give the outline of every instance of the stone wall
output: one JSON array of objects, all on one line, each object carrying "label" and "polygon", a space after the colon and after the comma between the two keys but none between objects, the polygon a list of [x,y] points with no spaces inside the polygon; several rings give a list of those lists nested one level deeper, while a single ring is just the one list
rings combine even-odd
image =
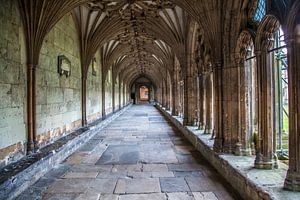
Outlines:
[{"label": "stone wall", "polygon": [[16,0],[0,0],[0,114],[0,167],[13,161],[21,157],[25,154],[26,130],[25,122],[26,118],[25,102],[26,82],[25,76],[26,70],[25,61],[25,53],[24,34],[21,25],[21,20],[18,9],[18,5]]},{"label": "stone wall", "polygon": [[[94,63],[90,65],[88,74],[87,85],[87,118],[88,122],[94,121],[95,120],[101,118],[102,114],[102,99],[101,94],[102,96],[101,89],[101,63],[100,54],[98,51],[95,56],[95,60],[93,61]],[[94,66],[94,71],[93,68],[93,64]]]},{"label": "stone wall", "polygon": [[[38,145],[42,146],[55,139],[67,132],[81,126],[81,75],[80,56],[77,32],[71,14],[67,14],[64,18],[59,21],[46,37],[40,55],[39,65],[36,71],[37,83],[37,137]],[[71,73],[69,77],[67,77],[58,73],[58,56],[65,55],[71,62]]]}]

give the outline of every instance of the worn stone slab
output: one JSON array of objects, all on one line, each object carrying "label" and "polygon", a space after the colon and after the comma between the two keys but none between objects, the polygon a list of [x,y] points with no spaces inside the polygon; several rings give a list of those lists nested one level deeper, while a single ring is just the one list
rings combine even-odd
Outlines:
[{"label": "worn stone slab", "polygon": [[155,177],[160,178],[174,177],[174,173],[172,172],[168,172],[170,171],[166,172],[152,172],[152,177],[155,178]]},{"label": "worn stone slab", "polygon": [[97,178],[107,178],[111,179],[118,178],[128,178],[128,172],[120,171],[116,172],[100,172],[97,176]]},{"label": "worn stone slab", "polygon": [[191,194],[180,192],[176,192],[178,193],[167,193],[168,200],[194,200],[193,195]]},{"label": "worn stone slab", "polygon": [[62,178],[68,178],[66,179],[70,178],[68,179],[73,178],[96,178],[96,177],[98,174],[98,172],[69,172],[65,174]]},{"label": "worn stone slab", "polygon": [[175,171],[174,174],[175,177],[199,177],[203,176],[202,172],[200,171]]},{"label": "worn stone slab", "polygon": [[100,199],[101,200],[119,200],[119,195],[109,194],[101,194]]},{"label": "worn stone slab", "polygon": [[212,192],[193,192],[193,197],[194,195],[195,200],[218,200],[218,199],[214,193]]},{"label": "worn stone slab", "polygon": [[100,161],[97,161],[96,165],[111,164],[136,164],[139,160],[139,146],[137,145],[110,145],[105,152],[104,152],[99,160]]},{"label": "worn stone slab", "polygon": [[162,192],[186,192],[190,191],[190,190],[184,178],[160,178],[160,180],[161,188]]},{"label": "worn stone slab", "polygon": [[186,177],[185,179],[187,182],[192,192],[201,191],[212,191],[221,190],[225,190],[225,189],[220,183],[216,182],[214,182],[210,179],[206,177]]},{"label": "worn stone slab", "polygon": [[114,165],[111,171],[114,172],[137,172],[142,171],[142,164],[135,164],[133,165]]},{"label": "worn stone slab", "polygon": [[185,163],[181,164],[168,164],[168,167],[169,171],[198,171],[202,169],[201,165],[194,163]]},{"label": "worn stone slab", "polygon": [[128,177],[133,178],[152,178],[152,172],[128,172]]},{"label": "worn stone slab", "polygon": [[114,165],[75,165],[70,168],[70,171],[75,172],[110,172],[112,170],[113,166]]},{"label": "worn stone slab", "polygon": [[155,193],[151,194],[134,194],[124,195],[120,195],[119,200],[167,200],[166,195],[162,193]]},{"label": "worn stone slab", "polygon": [[166,164],[143,164],[143,171],[146,172],[167,172],[168,170],[168,168]]},{"label": "worn stone slab", "polygon": [[117,179],[96,179],[87,184],[89,185],[89,187],[87,191],[93,193],[99,193],[112,194],[114,190],[116,185]]},{"label": "worn stone slab", "polygon": [[46,191],[46,193],[83,193],[88,189],[89,185],[89,184],[86,183],[90,183],[93,179],[60,179],[52,184]]},{"label": "worn stone slab", "polygon": [[52,194],[52,193],[50,194],[49,193],[45,194],[42,198],[44,200],[71,200],[78,199],[76,198],[80,195],[77,193],[60,193]]},{"label": "worn stone slab", "polygon": [[85,192],[87,193],[79,194],[79,196],[74,199],[76,200],[99,200],[101,195],[100,193],[95,193]]},{"label": "worn stone slab", "polygon": [[127,194],[146,193],[156,193],[160,192],[160,188],[159,179],[157,178],[150,178],[148,179],[120,179],[118,180],[116,188],[114,192],[116,194]]}]

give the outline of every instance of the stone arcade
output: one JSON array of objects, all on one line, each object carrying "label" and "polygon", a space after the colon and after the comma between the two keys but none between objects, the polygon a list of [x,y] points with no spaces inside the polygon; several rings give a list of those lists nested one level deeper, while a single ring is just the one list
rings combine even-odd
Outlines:
[{"label": "stone arcade", "polygon": [[0,199],[69,199],[150,200],[251,199],[300,199],[300,71],[300,0],[0,0]]}]

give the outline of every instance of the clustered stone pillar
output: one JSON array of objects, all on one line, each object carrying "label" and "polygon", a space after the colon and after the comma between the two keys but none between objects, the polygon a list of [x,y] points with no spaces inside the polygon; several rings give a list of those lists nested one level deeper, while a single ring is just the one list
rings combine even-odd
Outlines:
[{"label": "clustered stone pillar", "polygon": [[204,128],[204,89],[205,91],[204,87],[203,82],[204,84],[204,78],[203,71],[200,71],[198,75],[198,91],[199,95],[198,110],[198,129],[203,130]]},{"label": "clustered stone pillar", "polygon": [[217,152],[222,152],[223,148],[223,137],[222,132],[223,126],[222,115],[223,117],[222,102],[222,65],[220,62],[216,62],[213,66],[213,71],[214,99],[214,114],[213,112],[214,118],[214,127],[213,131],[214,139],[214,150]]},{"label": "clustered stone pillar", "polygon": [[166,95],[165,94],[166,101],[165,103],[167,104],[165,106],[167,110],[170,110],[170,90],[168,82],[168,74],[166,73],[165,87],[165,91]]},{"label": "clustered stone pillar", "polygon": [[267,48],[263,48],[263,51],[256,51],[258,71],[257,77],[258,75],[258,103],[259,101],[258,108],[258,134],[256,142],[255,140],[256,146],[256,152],[255,167],[261,169],[271,169],[277,166],[275,159],[274,161],[273,148],[273,117],[274,113],[273,106],[273,92],[272,79],[273,75],[272,72],[271,65],[267,63]]},{"label": "clustered stone pillar", "polygon": [[81,94],[82,102],[82,126],[86,126],[87,124],[86,105],[87,87],[87,76],[85,70],[82,70],[82,89],[81,87],[82,91],[82,96]]},{"label": "clustered stone pillar", "polygon": [[205,117],[204,130],[204,134],[212,134],[213,130],[212,123],[212,102],[212,88],[211,71],[210,66],[207,66],[207,68],[205,71],[204,77],[205,85]]},{"label": "clustered stone pillar", "polygon": [[296,191],[300,191],[300,130],[299,122],[300,116],[300,112],[296,112],[300,110],[300,67],[299,69],[300,63],[300,24],[296,28],[295,33],[290,37],[294,39],[288,40],[288,48],[289,70],[289,115],[289,167],[284,185],[285,188],[291,190]]},{"label": "clustered stone pillar", "polygon": [[122,106],[122,103],[121,98],[122,94],[121,81],[119,77],[119,85],[118,83],[119,91],[118,89],[119,93],[119,103],[118,110],[120,110]]},{"label": "clustered stone pillar", "polygon": [[249,101],[248,100],[249,96],[248,91],[248,87],[252,87],[247,84],[248,82],[247,78],[252,78],[247,76],[247,74],[245,66],[245,60],[241,58],[237,60],[238,72],[238,111],[238,136],[235,151],[234,150],[235,155],[248,155],[251,153],[250,146],[249,137],[250,135],[249,130],[249,126],[251,126],[251,124],[249,124],[249,116],[250,114],[248,109],[248,105]]},{"label": "clustered stone pillar", "polygon": [[[177,86],[177,81],[174,77],[171,82],[172,82],[172,114],[173,116],[177,116],[178,114],[177,101],[178,103],[178,97],[177,93],[178,95]],[[175,74],[174,76],[176,76]]]},{"label": "clustered stone pillar", "polygon": [[36,65],[32,64],[28,64],[27,67],[27,126],[28,134],[27,149],[27,153],[30,154],[35,152],[36,146],[36,105],[36,93],[35,95],[36,87],[36,78],[35,73]]}]

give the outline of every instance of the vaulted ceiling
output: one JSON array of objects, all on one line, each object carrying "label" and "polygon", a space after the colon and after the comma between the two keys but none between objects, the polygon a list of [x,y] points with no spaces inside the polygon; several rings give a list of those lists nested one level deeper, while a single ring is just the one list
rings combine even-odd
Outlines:
[{"label": "vaulted ceiling", "polygon": [[[152,78],[157,83],[173,71],[174,63],[174,57],[177,57],[182,68],[186,68],[186,54],[191,53],[187,48],[192,27],[191,24],[197,24],[198,33],[203,34],[203,42],[207,48],[211,49],[211,55],[216,61],[221,60],[221,52],[224,47],[229,48],[231,44],[226,44],[226,37],[230,38],[235,34],[239,34],[241,27],[241,23],[243,16],[248,14],[244,11],[252,1],[248,0],[243,1],[237,0],[163,0],[68,0],[62,1],[60,0],[19,0],[22,8],[25,22],[29,29],[34,26],[29,25],[28,21],[33,20],[36,24],[37,28],[28,33],[28,39],[39,34],[33,31],[44,30],[43,35],[66,13],[72,11],[75,23],[79,33],[81,53],[81,62],[83,74],[87,74],[88,68],[96,53],[100,48],[102,56],[102,65],[105,71],[112,69],[114,78],[118,75],[125,77],[130,81],[138,76],[147,76]],[[43,28],[43,19],[47,19],[47,15],[49,27]],[[36,14],[32,5],[38,5],[40,12]],[[231,34],[222,34],[227,32],[230,27]],[[30,13],[35,13],[34,19]]]}]

